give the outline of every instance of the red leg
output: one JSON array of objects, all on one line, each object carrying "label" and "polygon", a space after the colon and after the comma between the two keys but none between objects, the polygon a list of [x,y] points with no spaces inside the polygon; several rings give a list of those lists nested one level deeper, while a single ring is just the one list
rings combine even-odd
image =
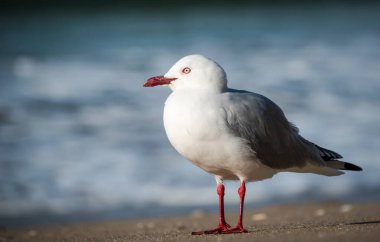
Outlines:
[{"label": "red leg", "polygon": [[196,232],[192,232],[192,235],[212,234],[215,234],[228,233],[230,225],[227,224],[225,220],[224,209],[224,194],[225,188],[223,184],[218,184],[217,189],[217,193],[219,196],[219,211],[220,209],[219,223],[218,227],[215,229],[203,231]]},{"label": "red leg", "polygon": [[244,201],[246,189],[244,180],[243,182],[242,180],[241,185],[238,190],[238,191],[240,198],[240,207],[238,221],[237,225],[232,229],[230,230],[229,231],[233,233],[247,233],[248,231],[244,229],[243,224],[243,219]]}]

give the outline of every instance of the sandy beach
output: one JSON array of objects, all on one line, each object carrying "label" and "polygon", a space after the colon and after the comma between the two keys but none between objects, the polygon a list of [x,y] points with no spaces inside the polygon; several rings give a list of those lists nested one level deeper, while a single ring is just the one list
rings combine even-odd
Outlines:
[{"label": "sandy beach", "polygon": [[[328,203],[302,204],[292,204],[272,206],[254,210],[246,211],[244,221],[249,233],[241,234],[207,235],[198,236],[189,234],[193,231],[209,229],[215,226],[217,222],[217,214],[209,214],[202,211],[195,211],[187,216],[164,218],[141,219],[137,220],[107,221],[87,223],[68,224],[57,226],[18,228],[0,228],[0,241],[380,241],[380,203],[343,204],[342,203]],[[227,213],[227,221],[233,225],[236,221],[237,213]]]}]

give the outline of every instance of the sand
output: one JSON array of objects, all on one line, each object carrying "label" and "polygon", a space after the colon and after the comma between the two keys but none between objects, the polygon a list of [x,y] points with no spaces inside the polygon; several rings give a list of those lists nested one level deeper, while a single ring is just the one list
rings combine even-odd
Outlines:
[{"label": "sand", "polygon": [[[217,215],[205,213],[201,211],[195,211],[187,216],[164,218],[116,221],[108,221],[89,223],[68,224],[59,226],[33,227],[12,229],[0,228],[0,241],[133,241],[254,241],[331,241],[380,241],[380,203],[362,204],[316,203],[314,204],[300,204],[278,205],[250,211],[246,211],[244,221],[249,233],[243,234],[203,235],[191,235],[191,232],[215,227],[217,223]],[[233,225],[236,223],[237,213],[227,213],[227,221]]]}]

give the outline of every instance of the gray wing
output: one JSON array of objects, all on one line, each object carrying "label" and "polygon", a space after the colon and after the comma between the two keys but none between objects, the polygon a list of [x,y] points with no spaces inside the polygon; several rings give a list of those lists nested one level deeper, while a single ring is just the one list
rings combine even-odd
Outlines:
[{"label": "gray wing", "polygon": [[249,145],[252,151],[252,155],[260,159],[263,164],[275,169],[285,169],[293,167],[304,167],[306,163],[311,161],[320,166],[326,166],[315,150],[315,145],[298,135],[298,129],[288,121],[280,108],[273,102],[267,98],[259,94],[249,92],[230,89],[229,91],[223,94],[223,104],[227,117],[227,123],[232,133],[246,141]]}]

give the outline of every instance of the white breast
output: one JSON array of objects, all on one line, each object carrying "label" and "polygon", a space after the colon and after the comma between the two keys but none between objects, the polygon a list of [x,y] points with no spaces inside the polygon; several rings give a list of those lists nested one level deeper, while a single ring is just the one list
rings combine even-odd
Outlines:
[{"label": "white breast", "polygon": [[[219,93],[199,92],[187,91],[175,91],[169,96],[165,104],[164,115],[164,124],[167,135],[172,145],[182,156],[191,161],[196,165],[208,172],[226,179],[236,179],[243,178],[247,180],[258,180],[270,177],[275,173],[272,169],[268,170],[259,163],[252,159],[252,154],[247,154],[247,144],[240,138],[235,136],[228,130],[228,126],[226,125],[225,112],[218,97]],[[264,174],[265,177],[261,178]]]}]

